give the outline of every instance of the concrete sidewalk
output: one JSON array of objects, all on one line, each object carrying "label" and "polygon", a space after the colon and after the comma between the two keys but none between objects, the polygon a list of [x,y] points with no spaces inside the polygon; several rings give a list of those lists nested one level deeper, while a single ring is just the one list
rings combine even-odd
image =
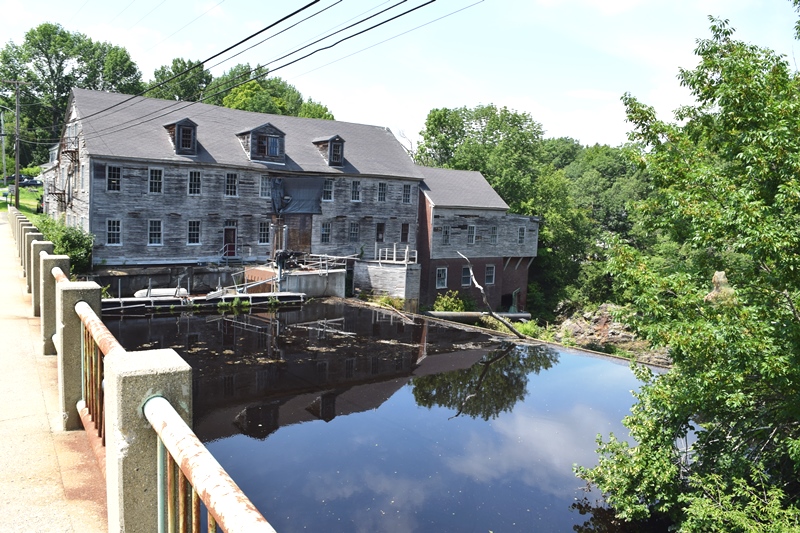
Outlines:
[{"label": "concrete sidewalk", "polygon": [[61,430],[57,382],[57,357],[41,355],[40,318],[32,316],[31,295],[26,293],[25,282],[7,216],[4,211],[0,216],[0,289],[5,296],[0,305],[0,389],[2,396],[0,409],[0,530],[18,532],[107,532],[105,483],[89,445],[84,431],[65,432]]}]

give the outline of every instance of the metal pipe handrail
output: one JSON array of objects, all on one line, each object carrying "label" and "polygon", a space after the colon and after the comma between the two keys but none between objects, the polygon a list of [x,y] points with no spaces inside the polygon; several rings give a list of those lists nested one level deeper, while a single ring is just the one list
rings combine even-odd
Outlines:
[{"label": "metal pipe handrail", "polygon": [[60,267],[54,267],[51,271],[52,274],[55,279],[56,283],[60,283],[65,281],[69,281],[69,279]]},{"label": "metal pipe handrail", "polygon": [[113,351],[119,351],[125,354],[125,350],[113,334],[105,325],[88,303],[81,301],[75,304],[76,314],[80,317],[82,322],[94,340],[101,352],[106,356],[110,355]]},{"label": "metal pipe handrail", "polygon": [[163,397],[158,396],[148,399],[143,408],[144,415],[158,435],[164,446],[205,505],[214,521],[227,533],[276,533],[274,529],[230,477],[184,421],[171,404]]}]

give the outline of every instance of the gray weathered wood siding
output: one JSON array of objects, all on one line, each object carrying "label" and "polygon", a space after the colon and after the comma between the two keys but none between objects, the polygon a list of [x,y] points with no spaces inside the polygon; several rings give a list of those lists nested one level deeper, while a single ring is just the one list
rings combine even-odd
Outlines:
[{"label": "gray weathered wood siding", "polygon": [[[359,176],[361,177],[333,177],[333,201],[322,201],[322,215],[314,215],[314,222],[312,230],[312,248],[315,253],[342,256],[363,253],[362,259],[374,259],[377,225],[382,222],[385,226],[384,242],[378,244],[378,248],[391,248],[394,243],[398,243],[398,249],[408,247],[412,250],[416,250],[419,180],[385,179]],[[359,181],[361,186],[361,201],[351,201],[353,181]],[[331,227],[330,243],[322,243],[322,223],[329,223]],[[350,222],[359,223],[359,237],[355,243],[350,240]],[[403,189],[406,184],[411,186],[411,203],[403,203]],[[378,201],[379,183],[386,183],[386,201]],[[404,223],[409,225],[407,241],[403,242],[401,238],[402,227]]]},{"label": "gray weathered wood siding", "polygon": [[[275,217],[270,198],[260,196],[261,176],[282,177],[276,173],[165,162],[121,161],[108,158],[84,159],[84,188],[74,195],[66,210],[66,218],[85,217],[85,228],[95,234],[94,263],[111,265],[192,263],[219,261],[223,249],[225,224],[235,221],[237,236],[236,256],[265,262],[270,256],[275,237],[272,233],[270,244],[259,244],[259,224],[274,223],[279,232],[281,225],[292,221]],[[322,201],[322,214],[311,216],[310,252],[319,254],[346,255],[363,253],[366,259],[374,256],[377,223],[385,224],[384,242],[379,247],[416,248],[419,180],[406,180],[335,176],[333,201]],[[121,168],[120,191],[107,191],[107,169],[110,165]],[[108,244],[107,224],[109,220],[119,220],[121,225],[121,244]],[[148,245],[150,220],[161,221],[161,245]],[[158,169],[162,172],[161,193],[150,193],[150,169]],[[201,172],[201,194],[189,195],[189,172]],[[200,244],[188,244],[189,221],[200,221]],[[227,174],[237,174],[237,196],[226,196]],[[330,243],[321,243],[321,229],[324,222],[331,224]],[[361,183],[361,201],[351,201],[353,180]],[[359,224],[358,240],[354,242],[350,239],[350,222]],[[403,203],[404,184],[411,185],[411,203]],[[386,184],[386,199],[378,201],[378,189],[381,182]],[[407,242],[401,242],[403,224],[408,224]],[[298,242],[303,251],[309,250]]]},{"label": "gray weathered wood siding", "polygon": [[[434,207],[433,213],[430,260],[458,258],[458,251],[469,257],[532,257],[537,255],[538,231],[538,222],[536,218],[509,214],[498,210]],[[470,244],[468,240],[469,225],[475,227],[474,243]],[[443,242],[443,227],[449,227],[449,245]],[[497,229],[497,243],[492,245],[491,234],[493,227]],[[519,229],[524,227],[524,243],[519,242]]]},{"label": "gray weathered wood siding", "polygon": [[[226,222],[235,221],[237,236],[237,255],[265,259],[270,253],[270,244],[258,244],[259,222],[272,222],[272,207],[269,199],[260,197],[260,181],[262,173],[226,168],[200,167],[192,165],[184,165],[118,161],[97,159],[92,161],[92,202],[91,227],[96,236],[95,261],[109,264],[132,263],[160,263],[205,262],[218,260],[222,249]],[[122,245],[107,245],[107,220],[120,220],[122,225]],[[106,170],[108,166],[121,166],[121,180],[120,191],[107,191]],[[161,221],[162,245],[149,245],[149,220]],[[150,169],[160,169],[162,173],[162,193],[150,193]],[[199,195],[189,195],[189,174],[199,170],[201,178],[201,191]],[[200,221],[200,244],[188,244],[189,221]],[[226,196],[227,174],[237,174],[236,196]]]}]

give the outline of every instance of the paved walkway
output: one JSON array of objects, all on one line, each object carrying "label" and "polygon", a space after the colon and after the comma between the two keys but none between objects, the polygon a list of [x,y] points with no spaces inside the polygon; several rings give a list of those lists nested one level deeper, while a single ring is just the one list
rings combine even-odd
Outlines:
[{"label": "paved walkway", "polygon": [[105,483],[83,431],[65,432],[60,429],[60,411],[58,407],[57,357],[41,355],[40,318],[32,316],[31,295],[26,293],[26,286],[6,212],[0,212],[0,290],[5,296],[0,304],[0,391],[2,395],[0,406],[0,530],[14,532],[64,532],[87,533],[107,531]]}]

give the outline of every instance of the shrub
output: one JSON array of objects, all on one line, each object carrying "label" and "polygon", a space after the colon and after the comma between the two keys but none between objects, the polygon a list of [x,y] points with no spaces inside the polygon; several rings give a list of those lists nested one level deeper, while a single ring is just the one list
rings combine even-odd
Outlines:
[{"label": "shrub", "polygon": [[475,304],[473,299],[466,295],[462,295],[456,291],[446,291],[448,292],[438,294],[433,306],[433,311],[452,312],[458,312],[475,311]]},{"label": "shrub", "polygon": [[54,253],[60,255],[68,255],[70,259],[70,274],[83,274],[91,271],[92,263],[92,257],[93,235],[79,228],[66,226],[63,221],[54,219],[42,214],[34,219],[35,224],[46,240],[54,242]]}]

